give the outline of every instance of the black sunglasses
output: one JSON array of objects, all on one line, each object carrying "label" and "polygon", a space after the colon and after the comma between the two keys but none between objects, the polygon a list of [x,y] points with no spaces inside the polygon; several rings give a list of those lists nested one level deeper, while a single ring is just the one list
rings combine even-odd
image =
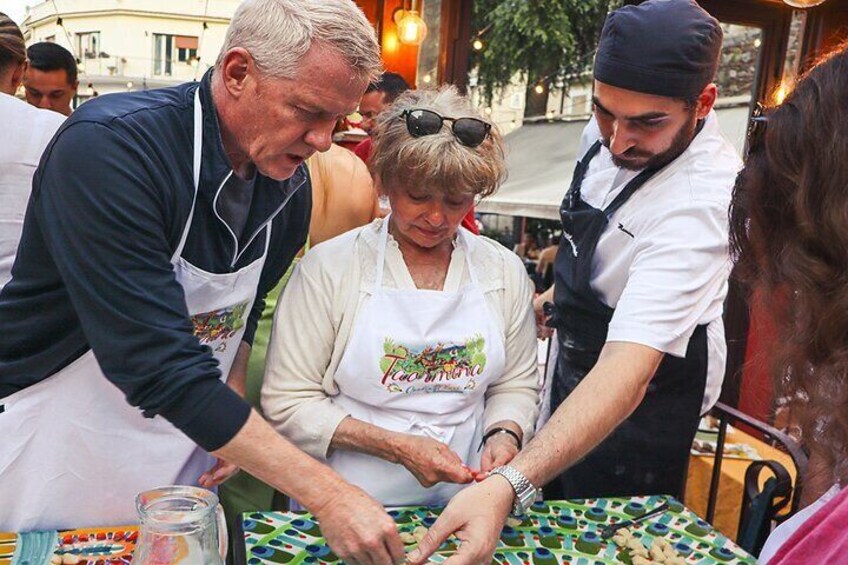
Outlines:
[{"label": "black sunglasses", "polygon": [[400,117],[405,118],[408,132],[414,138],[440,133],[445,121],[451,122],[451,131],[459,142],[469,147],[476,147],[483,143],[490,132],[492,125],[479,119],[469,117],[455,118],[445,117],[433,111],[424,109],[410,109],[402,111]]},{"label": "black sunglasses", "polygon": [[752,151],[761,147],[768,122],[768,117],[764,105],[758,102],[755,106],[752,112],[747,131],[747,148],[746,155],[749,155]]}]

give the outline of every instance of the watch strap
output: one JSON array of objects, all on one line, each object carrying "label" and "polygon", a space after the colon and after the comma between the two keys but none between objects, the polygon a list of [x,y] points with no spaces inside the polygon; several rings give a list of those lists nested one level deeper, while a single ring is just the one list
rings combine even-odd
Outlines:
[{"label": "watch strap", "polygon": [[515,501],[513,505],[513,515],[521,515],[527,510],[534,500],[537,492],[536,487],[518,470],[510,466],[504,465],[492,469],[491,474],[497,474],[502,476],[509,482],[513,489],[515,494]]}]

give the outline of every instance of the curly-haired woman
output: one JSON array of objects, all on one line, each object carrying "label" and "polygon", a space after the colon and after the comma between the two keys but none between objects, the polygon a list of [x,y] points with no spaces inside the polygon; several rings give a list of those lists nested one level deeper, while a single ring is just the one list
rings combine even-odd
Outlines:
[{"label": "curly-haired woman", "polygon": [[752,146],[745,168],[737,180],[732,207],[732,242],[748,280],[765,293],[767,303],[780,310],[775,315],[781,333],[775,366],[777,392],[788,399],[791,415],[811,456],[812,473],[803,478],[806,488],[821,496],[774,532],[761,553],[760,562],[774,564],[844,562],[848,541],[848,489],[839,491],[848,481],[848,134],[848,44],[828,56],[806,74],[782,104],[765,112],[749,142]]}]

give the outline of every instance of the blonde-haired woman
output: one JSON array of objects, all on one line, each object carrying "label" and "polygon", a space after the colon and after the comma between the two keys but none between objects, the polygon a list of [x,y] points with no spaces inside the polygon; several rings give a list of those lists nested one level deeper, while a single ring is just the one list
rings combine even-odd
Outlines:
[{"label": "blonde-haired woman", "polygon": [[282,298],[275,319],[262,392],[263,410],[276,429],[315,457],[326,459],[341,475],[387,505],[442,504],[479,473],[510,462],[532,430],[537,408],[536,348],[531,284],[519,259],[497,243],[460,229],[460,222],[477,197],[492,194],[505,176],[502,138],[495,127],[476,113],[450,86],[441,90],[408,92],[380,116],[374,135],[374,151],[370,166],[377,187],[390,201],[392,214],[313,248],[299,265]]}]

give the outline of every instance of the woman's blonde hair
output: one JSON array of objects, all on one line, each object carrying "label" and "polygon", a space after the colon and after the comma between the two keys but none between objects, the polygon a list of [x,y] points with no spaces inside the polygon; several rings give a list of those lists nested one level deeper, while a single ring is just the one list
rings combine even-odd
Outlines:
[{"label": "woman's blonde hair", "polygon": [[[373,149],[369,165],[370,171],[383,190],[390,192],[394,187],[414,185],[431,190],[435,188],[449,194],[472,194],[484,197],[493,194],[506,178],[506,169],[503,139],[497,127],[477,112],[466,97],[460,95],[453,86],[445,86],[438,89],[412,91],[402,94],[393,104],[379,115],[373,133]],[[426,109],[450,118],[473,117],[491,124],[491,131],[482,144],[473,148],[462,144],[455,138],[450,128],[451,123],[446,121],[439,133],[412,138],[407,129],[403,111],[412,109]]]},{"label": "woman's blonde hair", "polygon": [[4,71],[12,64],[22,64],[26,59],[26,48],[24,38],[20,29],[14,21],[4,13],[0,12],[0,72]]}]

